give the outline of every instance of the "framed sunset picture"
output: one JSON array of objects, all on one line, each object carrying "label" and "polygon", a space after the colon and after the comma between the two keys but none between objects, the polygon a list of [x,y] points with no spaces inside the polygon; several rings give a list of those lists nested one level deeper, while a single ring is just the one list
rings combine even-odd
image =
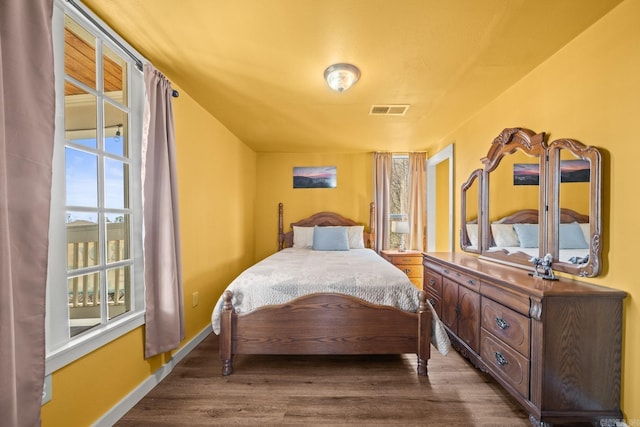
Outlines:
[{"label": "framed sunset picture", "polygon": [[589,160],[584,160],[580,159],[578,160],[563,160],[560,162],[561,182],[590,182],[590,170],[591,168]]},{"label": "framed sunset picture", "polygon": [[513,185],[539,185],[539,164],[535,163],[515,163],[513,166]]},{"label": "framed sunset picture", "polygon": [[318,167],[293,167],[293,188],[337,188],[337,174],[335,166],[322,166]]}]

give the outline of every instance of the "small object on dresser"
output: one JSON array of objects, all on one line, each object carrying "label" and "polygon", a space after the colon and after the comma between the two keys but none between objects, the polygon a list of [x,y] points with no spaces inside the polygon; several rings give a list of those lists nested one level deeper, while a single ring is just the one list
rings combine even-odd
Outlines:
[{"label": "small object on dresser", "polygon": [[539,277],[545,280],[558,280],[554,273],[552,269],[552,265],[553,259],[552,255],[548,253],[543,257],[532,257],[529,261],[533,263],[534,267],[534,272],[528,273],[534,277]]}]

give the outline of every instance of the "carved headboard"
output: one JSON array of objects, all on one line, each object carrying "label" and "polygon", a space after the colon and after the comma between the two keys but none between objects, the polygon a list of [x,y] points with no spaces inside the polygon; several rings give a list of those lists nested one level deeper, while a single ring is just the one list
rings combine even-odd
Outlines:
[{"label": "carved headboard", "polygon": [[[307,227],[322,226],[350,226],[363,225],[355,221],[347,218],[339,214],[332,212],[320,212],[298,221],[290,224],[291,231],[284,232],[283,211],[283,203],[279,203],[278,236],[278,250],[293,246],[293,226]],[[370,219],[369,230],[365,229],[363,235],[363,239],[366,247],[370,248],[375,250],[375,206],[373,202],[370,205]]]}]

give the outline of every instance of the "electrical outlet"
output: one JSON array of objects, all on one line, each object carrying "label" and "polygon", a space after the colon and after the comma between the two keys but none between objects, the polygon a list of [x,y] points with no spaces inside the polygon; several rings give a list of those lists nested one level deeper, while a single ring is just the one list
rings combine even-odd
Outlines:
[{"label": "electrical outlet", "polygon": [[42,400],[41,404],[43,405],[48,402],[52,399],[52,377],[50,373],[49,375],[45,376],[43,385]]},{"label": "electrical outlet", "polygon": [[196,307],[198,305],[199,301],[199,293],[200,292],[196,291],[192,293],[192,307]]}]

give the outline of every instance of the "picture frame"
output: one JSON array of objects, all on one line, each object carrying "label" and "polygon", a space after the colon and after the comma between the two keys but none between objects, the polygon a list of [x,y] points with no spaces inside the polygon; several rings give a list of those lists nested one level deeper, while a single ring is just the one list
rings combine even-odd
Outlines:
[{"label": "picture frame", "polygon": [[334,166],[297,166],[293,168],[293,188],[296,189],[324,188],[337,188],[337,168]]}]

